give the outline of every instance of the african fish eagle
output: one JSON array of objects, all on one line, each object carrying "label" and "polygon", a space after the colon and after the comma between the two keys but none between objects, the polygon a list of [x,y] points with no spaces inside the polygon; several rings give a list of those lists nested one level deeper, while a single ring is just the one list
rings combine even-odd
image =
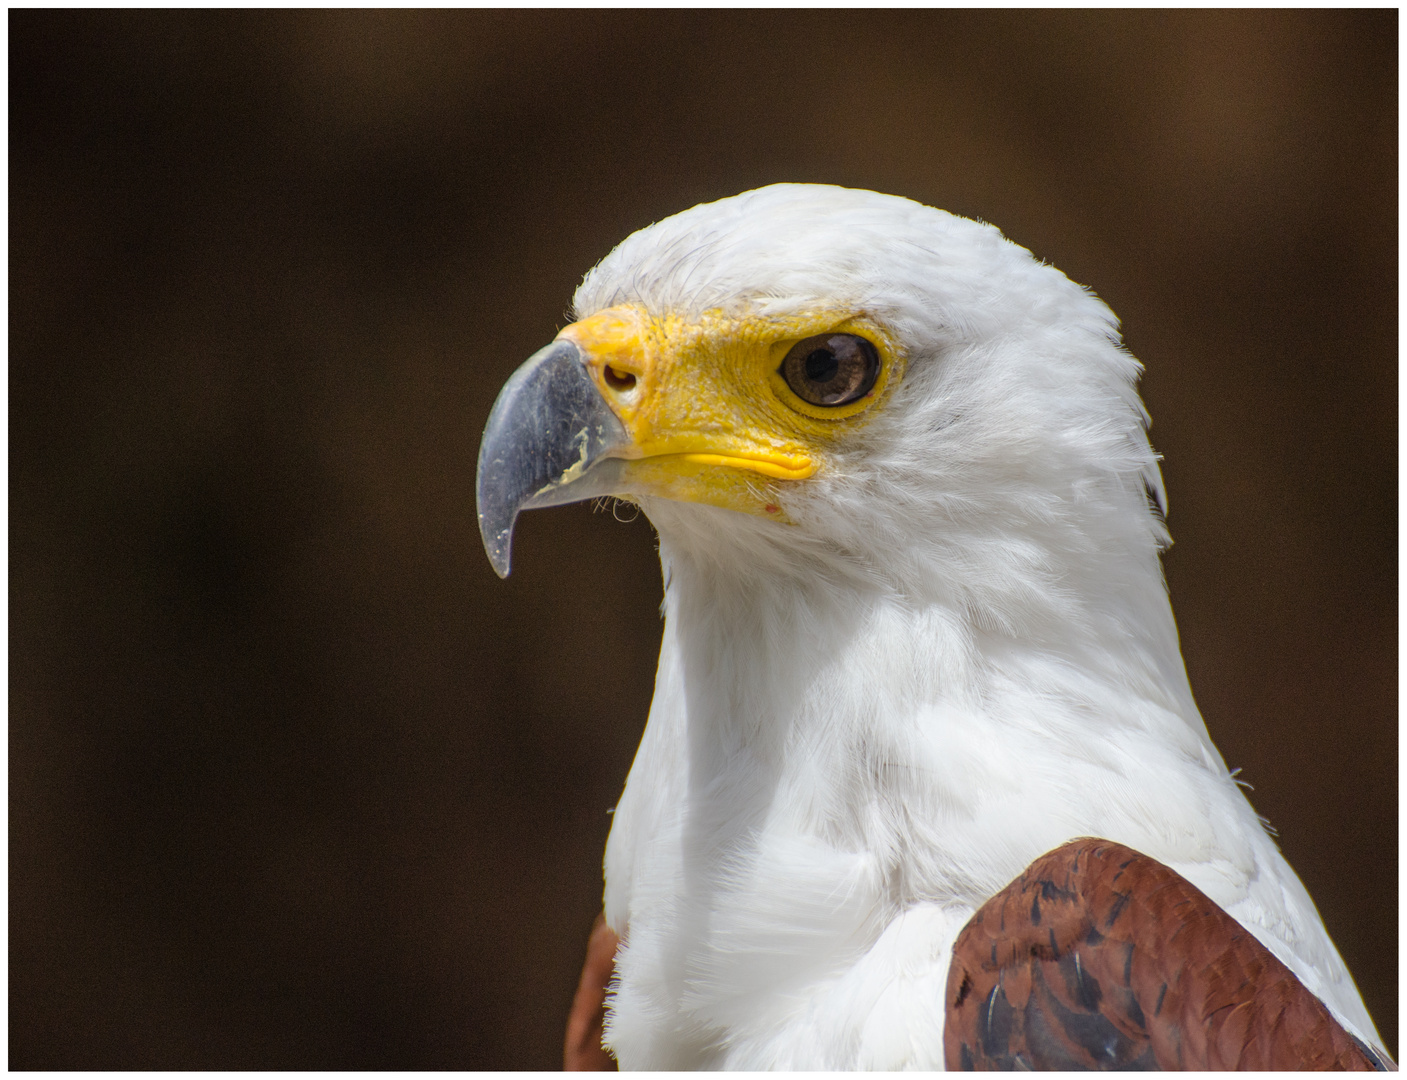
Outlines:
[{"label": "african fish eagle", "polygon": [[[505,576],[518,511],[610,495],[639,504],[658,532],[665,619],[653,704],[605,849],[605,908],[604,1044],[624,1068],[859,1069],[1247,1063],[1384,1065],[1381,1040],[1313,904],[1213,746],[1189,688],[1161,566],[1167,500],[1135,383],[1140,371],[1105,304],[990,226],[897,197],[830,186],[780,184],[692,208],[629,236],[586,275],[574,298],[574,321],[511,376],[488,419],[479,458],[478,515],[492,565]],[[1296,1044],[1322,1029],[1319,1051]]]}]

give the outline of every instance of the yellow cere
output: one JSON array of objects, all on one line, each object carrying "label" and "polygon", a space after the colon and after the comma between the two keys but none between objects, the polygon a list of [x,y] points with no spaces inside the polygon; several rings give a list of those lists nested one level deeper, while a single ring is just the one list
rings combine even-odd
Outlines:
[{"label": "yellow cere", "polygon": [[[580,347],[597,386],[632,438],[625,475],[632,489],[677,500],[699,502],[786,520],[781,501],[786,482],[802,480],[824,468],[827,448],[862,420],[862,415],[879,403],[902,376],[902,358],[883,328],[854,311],[813,311],[787,318],[707,312],[693,322],[673,315],[655,316],[634,305],[619,305],[565,327],[558,336]],[[812,335],[844,331],[866,337],[880,354],[880,372],[872,391],[856,402],[834,408],[812,405],[795,395],[778,372],[790,346]]]}]

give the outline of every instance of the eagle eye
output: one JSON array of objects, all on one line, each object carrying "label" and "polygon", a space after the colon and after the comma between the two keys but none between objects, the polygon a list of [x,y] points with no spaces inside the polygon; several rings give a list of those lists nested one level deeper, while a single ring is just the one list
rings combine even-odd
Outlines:
[{"label": "eagle eye", "polygon": [[846,333],[829,333],[806,338],[791,347],[782,363],[780,373],[790,388],[804,401],[817,406],[839,406],[851,403],[863,397],[874,387],[879,371],[879,356],[873,344],[861,337]]}]

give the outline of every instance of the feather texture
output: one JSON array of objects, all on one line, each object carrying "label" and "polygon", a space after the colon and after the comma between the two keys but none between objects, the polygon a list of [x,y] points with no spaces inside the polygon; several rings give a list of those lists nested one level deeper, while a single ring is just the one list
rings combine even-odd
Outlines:
[{"label": "feather texture", "polygon": [[945,1049],[948,1069],[1011,1070],[1383,1070],[1387,1066],[1340,1026],[1283,964],[1196,888],[1167,867],[1127,848],[1097,840],[1080,840],[1045,855],[980,910],[959,935],[948,980]]},{"label": "feather texture", "polygon": [[564,1043],[564,1071],[611,1071],[615,1069],[615,1061],[603,1047],[604,1006],[619,940],[606,924],[603,915],[598,915],[590,933],[585,963],[569,1014]]},{"label": "feather texture", "polygon": [[785,315],[819,306],[847,308],[883,325],[904,348],[905,376],[885,405],[844,437],[815,477],[780,487],[789,526],[703,505],[640,498],[660,537],[665,625],[651,716],[616,815],[606,855],[606,919],[623,939],[604,1037],[625,1068],[942,1068],[944,992],[954,938],[973,913],[1039,856],[1077,836],[1102,836],[1157,858],[1201,890],[1277,957],[1358,1038],[1379,1041],[1355,988],[1302,885],[1269,838],[1211,742],[1188,686],[1161,569],[1166,498],[1135,383],[1141,367],[1121,345],[1115,317],[1098,299],[987,226],[898,198],[830,187],[780,185],[692,209],[631,236],[588,274],[574,300],[579,318],[624,301],[686,318],[715,310]]}]

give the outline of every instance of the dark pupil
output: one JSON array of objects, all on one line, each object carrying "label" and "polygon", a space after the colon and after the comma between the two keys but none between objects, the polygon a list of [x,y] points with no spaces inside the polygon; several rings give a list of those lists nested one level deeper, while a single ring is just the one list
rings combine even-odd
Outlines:
[{"label": "dark pupil", "polygon": [[825,383],[832,381],[837,375],[839,370],[839,360],[835,353],[829,349],[822,348],[814,350],[805,358],[804,367],[806,378],[812,382]]},{"label": "dark pupil", "polygon": [[843,405],[858,400],[873,388],[879,371],[879,359],[873,345],[863,338],[845,332],[820,335],[797,342],[789,351],[783,362],[780,372],[794,393],[811,404],[825,406]]}]

